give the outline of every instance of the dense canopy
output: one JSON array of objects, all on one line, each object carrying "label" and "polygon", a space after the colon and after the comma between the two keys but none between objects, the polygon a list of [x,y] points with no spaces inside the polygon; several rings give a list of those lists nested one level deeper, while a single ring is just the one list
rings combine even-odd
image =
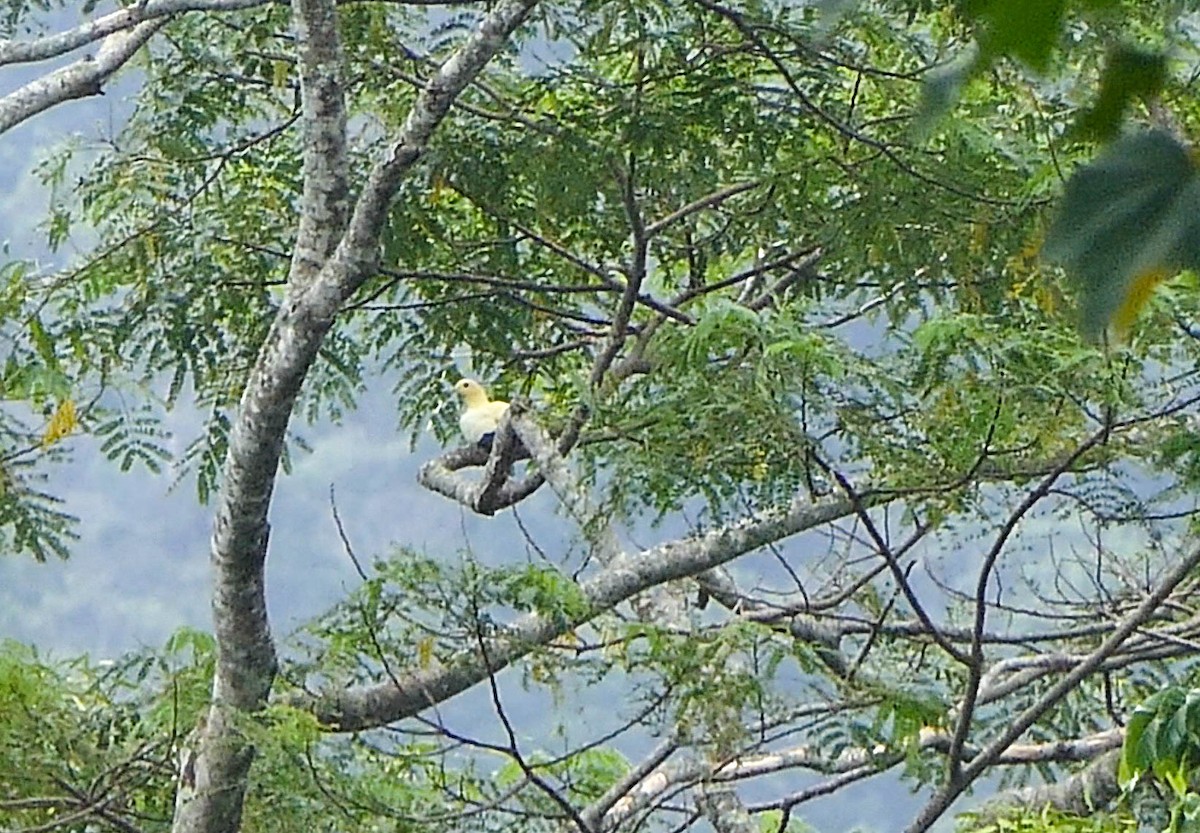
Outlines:
[{"label": "dense canopy", "polygon": [[[1,650],[0,830],[397,830],[803,830],[811,806],[836,802],[863,779],[883,783],[879,830],[924,831],[956,814],[964,829],[1133,831],[1140,822],[1180,830],[1200,816],[1189,782],[1196,758],[1197,490],[1200,473],[1199,186],[1187,138],[1197,130],[1197,15],[1168,2],[865,0],[855,3],[498,0],[490,3],[178,0],[87,6],[79,23],[53,2],[12,0],[0,22],[0,65],[66,60],[0,99],[0,132],[106,88],[117,70],[132,89],[128,119],[97,139],[66,141],[44,161],[51,267],[10,252],[0,259],[0,330],[4,336],[0,530],[7,552],[70,571],[72,511],[56,497],[55,466],[88,433],[119,469],[171,467],[212,510],[213,627],[107,664],[50,662],[15,644]],[[292,430],[353,420],[360,396],[390,385],[399,430],[445,443],[397,493],[394,550],[352,556],[363,582],[291,640],[272,634],[262,588],[289,560],[270,546],[268,517],[277,476],[304,447]],[[403,490],[423,488],[492,520],[508,555],[496,564],[457,545],[415,540]],[[453,384],[469,375],[511,401],[492,448],[461,446]],[[172,456],[162,422],[175,409],[198,414],[203,428]],[[555,510],[573,531],[547,540],[523,524]]]}]

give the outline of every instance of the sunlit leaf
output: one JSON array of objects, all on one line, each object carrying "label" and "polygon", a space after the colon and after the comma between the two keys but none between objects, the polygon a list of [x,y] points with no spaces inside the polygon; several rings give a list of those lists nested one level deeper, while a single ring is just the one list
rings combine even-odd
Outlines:
[{"label": "sunlit leaf", "polygon": [[41,440],[42,447],[47,448],[73,433],[78,426],[78,421],[75,403],[70,399],[65,399],[60,402],[48,423]]},{"label": "sunlit leaf", "polygon": [[433,651],[435,644],[435,640],[428,636],[417,641],[418,666],[423,669],[429,668],[432,663],[433,657]]}]

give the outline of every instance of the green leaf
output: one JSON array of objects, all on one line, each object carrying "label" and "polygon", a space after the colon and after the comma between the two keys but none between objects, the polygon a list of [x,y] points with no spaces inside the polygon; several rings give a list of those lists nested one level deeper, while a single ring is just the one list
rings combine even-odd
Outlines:
[{"label": "green leaf", "polygon": [[1077,171],[1070,179],[1059,213],[1048,233],[1042,254],[1049,260],[1063,265],[1079,287],[1081,298],[1081,324],[1084,334],[1095,339],[1111,324],[1118,332],[1128,328],[1158,282],[1179,270],[1200,265],[1200,179],[1187,150],[1164,131],[1146,131],[1119,139],[1093,162]]},{"label": "green leaf", "polygon": [[1192,689],[1187,694],[1184,705],[1180,711],[1186,715],[1187,729],[1191,742],[1200,745],[1200,689]]},{"label": "green leaf", "polygon": [[1050,56],[1060,32],[1066,0],[962,0],[963,12],[976,23],[978,40],[984,57],[1011,56],[1039,71],[1047,68]]},{"label": "green leaf", "polygon": [[1076,132],[1083,138],[1104,141],[1111,139],[1117,134],[1128,106],[1135,100],[1151,98],[1161,90],[1167,76],[1166,57],[1163,53],[1147,51],[1131,45],[1120,45],[1108,55],[1101,79],[1101,85],[1095,103],[1081,115],[1075,127]]},{"label": "green leaf", "polygon": [[1119,778],[1122,783],[1127,783],[1143,772],[1150,768],[1153,760],[1153,750],[1146,745],[1147,738],[1153,739],[1152,732],[1147,731],[1154,716],[1153,697],[1137,707],[1127,724],[1119,770]]},{"label": "green leaf", "polygon": [[58,370],[58,363],[52,338],[48,334],[39,317],[35,316],[30,317],[29,326],[31,338],[38,354],[50,369]]}]

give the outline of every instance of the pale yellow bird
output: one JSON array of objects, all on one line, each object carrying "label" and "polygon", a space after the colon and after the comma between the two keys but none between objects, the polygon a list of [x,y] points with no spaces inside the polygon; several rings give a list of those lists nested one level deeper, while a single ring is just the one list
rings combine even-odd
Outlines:
[{"label": "pale yellow bird", "polygon": [[498,424],[510,405],[507,401],[490,400],[486,391],[480,383],[472,379],[463,378],[455,384],[455,389],[462,399],[464,407],[460,417],[459,425],[464,437],[468,441],[490,449]]}]

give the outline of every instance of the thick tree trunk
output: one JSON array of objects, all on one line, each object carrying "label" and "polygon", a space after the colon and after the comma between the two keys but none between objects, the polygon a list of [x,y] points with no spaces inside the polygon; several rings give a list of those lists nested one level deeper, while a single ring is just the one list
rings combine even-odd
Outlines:
[{"label": "thick tree trunk", "polygon": [[214,581],[213,611],[218,650],[211,709],[184,751],[173,829],[177,833],[229,833],[239,829],[253,751],[236,726],[238,721],[266,706],[277,664],[265,606],[265,565],[269,528],[267,518],[286,429],[302,384],[339,309],[378,267],[379,239],[391,200],[404,173],[419,157],[455,99],[497,53],[535,5],[537,0],[512,0],[499,4],[431,79],[418,98],[389,155],[373,169],[352,213],[348,211],[344,96],[339,80],[341,57],[334,0],[296,0],[304,104],[305,178],[299,233],[287,294],[250,375],[229,440],[212,542]]}]

